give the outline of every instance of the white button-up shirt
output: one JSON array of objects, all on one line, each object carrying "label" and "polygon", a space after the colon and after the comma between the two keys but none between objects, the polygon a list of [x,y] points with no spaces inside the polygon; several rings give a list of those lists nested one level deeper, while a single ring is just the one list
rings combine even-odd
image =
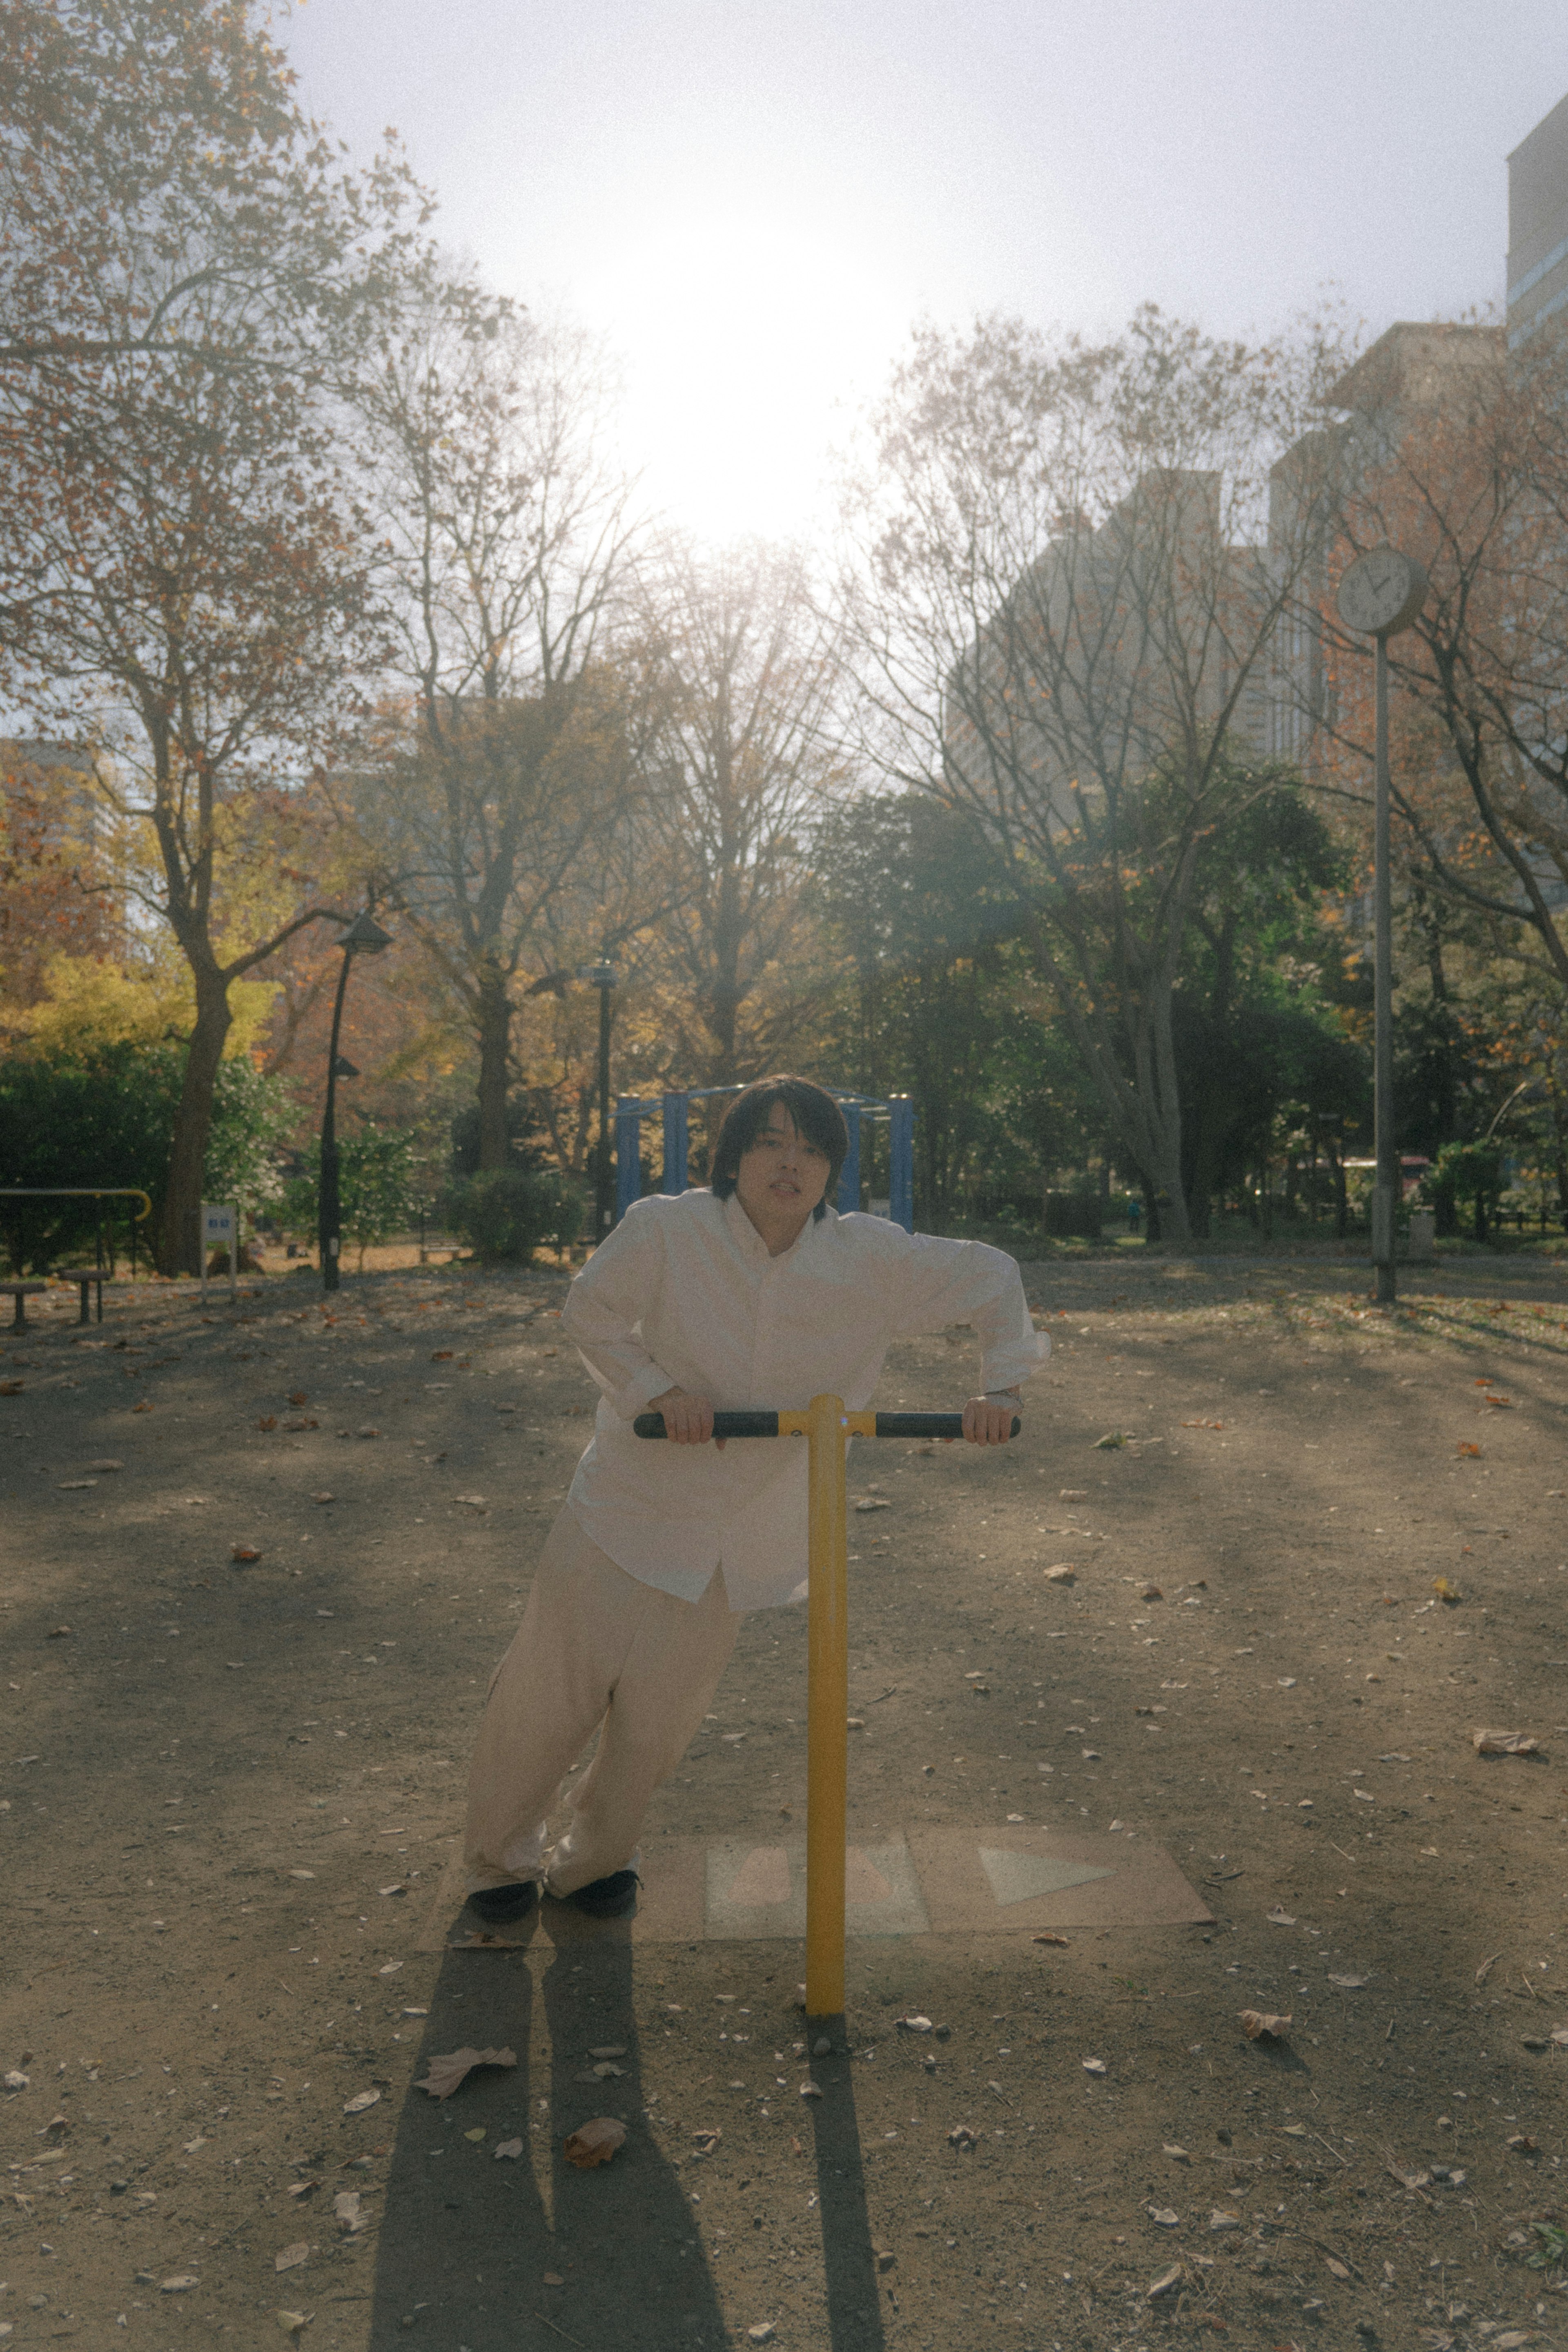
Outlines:
[{"label": "white button-up shirt", "polygon": [[804,1409],[816,1393],[835,1393],[853,1411],[868,1405],[892,1341],[961,1322],[973,1326],[982,1350],[982,1389],[1008,1389],[1033,1373],[1049,1353],[1049,1340],[1033,1328],[1016,1262],[985,1244],[908,1234],[884,1218],[828,1212],[774,1258],[735,1195],[722,1203],[706,1189],[640,1200],[572,1282],[561,1321],[602,1392],[593,1436],[570,1485],[568,1504],[591,1539],[635,1579],[685,1599],[698,1599],[721,1564],[732,1609],[779,1606],[806,1596],[808,1556],[808,1453],[803,1440],[731,1441],[723,1451],[637,1439],[631,1421],[672,1386],[706,1397],[718,1408]]}]

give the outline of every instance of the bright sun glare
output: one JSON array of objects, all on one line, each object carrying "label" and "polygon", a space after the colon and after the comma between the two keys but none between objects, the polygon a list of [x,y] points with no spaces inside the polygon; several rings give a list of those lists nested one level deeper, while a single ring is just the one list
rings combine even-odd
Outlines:
[{"label": "bright sun glare", "polygon": [[827,510],[829,451],[886,367],[911,314],[904,272],[835,244],[829,223],[740,212],[725,218],[695,210],[664,215],[627,238],[592,288],[592,306],[632,353],[626,422],[627,448],[653,503],[671,509],[704,537],[721,541],[751,531],[779,537],[807,533]]}]

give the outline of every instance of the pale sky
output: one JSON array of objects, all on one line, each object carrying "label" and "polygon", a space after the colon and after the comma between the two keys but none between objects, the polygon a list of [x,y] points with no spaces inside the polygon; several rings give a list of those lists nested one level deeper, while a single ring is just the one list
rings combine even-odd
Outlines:
[{"label": "pale sky", "polygon": [[1334,289],[1369,329],[1501,303],[1507,236],[1506,155],[1568,89],[1568,10],[1560,0],[308,0],[278,22],[307,104],[364,157],[391,123],[442,199],[441,233],[502,290],[538,307],[566,307],[607,336],[625,366],[627,449],[653,503],[704,537],[809,534],[824,516],[828,455],[922,314],[956,323],[995,308],[1099,333],[1149,299],[1228,334],[1269,330]]}]

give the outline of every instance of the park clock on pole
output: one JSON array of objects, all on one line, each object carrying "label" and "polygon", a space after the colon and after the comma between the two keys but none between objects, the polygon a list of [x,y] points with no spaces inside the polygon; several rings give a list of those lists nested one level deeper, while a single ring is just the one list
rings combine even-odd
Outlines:
[{"label": "park clock on pole", "polygon": [[1339,585],[1337,604],[1341,620],[1356,634],[1383,637],[1408,627],[1420,612],[1427,592],[1427,578],[1423,567],[1413,558],[1391,547],[1382,547],[1358,557],[1348,569]]}]

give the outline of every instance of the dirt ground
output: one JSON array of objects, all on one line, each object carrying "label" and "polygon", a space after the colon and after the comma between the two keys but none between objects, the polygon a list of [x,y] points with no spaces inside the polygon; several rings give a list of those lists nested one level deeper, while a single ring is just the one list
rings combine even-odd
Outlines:
[{"label": "dirt ground", "polygon": [[[329,1314],[308,1275],[276,1276],[201,1307],[193,1285],[120,1287],[101,1328],[78,1329],[72,1292],[0,1353],[3,1943],[0,1952],[0,2336],[23,2347],[304,2344],[312,2352],[506,2352],[1001,2347],[1568,2346],[1560,2238],[1567,2010],[1568,1268],[1477,1257],[1416,1275],[1393,1314],[1367,1306],[1365,1268],[1270,1261],[1163,1262],[1025,1270],[1056,1351],[1007,1454],[888,1444],[857,1452],[851,1486],[891,1506],[854,1520],[851,1839],[929,1825],[1044,1824],[1162,1846],[1213,1909],[1212,1925],[852,1942],[848,2013],[823,2058],[806,2049],[798,1943],[646,1944],[552,1906],[514,1950],[451,1951],[468,1926],[443,1889],[478,1704],[587,1432],[590,1382],[553,1322],[565,1276],[411,1268],[350,1279]],[[803,1820],[804,1612],[750,1618],[706,1728],[654,1809],[643,1858],[653,1885],[664,1838],[778,1838]],[[878,1401],[950,1406],[972,1383],[972,1343],[956,1332],[897,1351]],[[438,2105],[416,2086],[430,2056],[465,2044],[516,2053]],[[612,2165],[582,2173],[562,2161],[564,2135],[601,2113],[630,2126]],[[1479,1727],[1536,1734],[1535,1757],[1479,1757]],[[1245,2040],[1242,2009],[1290,2014],[1282,2039]]]}]

